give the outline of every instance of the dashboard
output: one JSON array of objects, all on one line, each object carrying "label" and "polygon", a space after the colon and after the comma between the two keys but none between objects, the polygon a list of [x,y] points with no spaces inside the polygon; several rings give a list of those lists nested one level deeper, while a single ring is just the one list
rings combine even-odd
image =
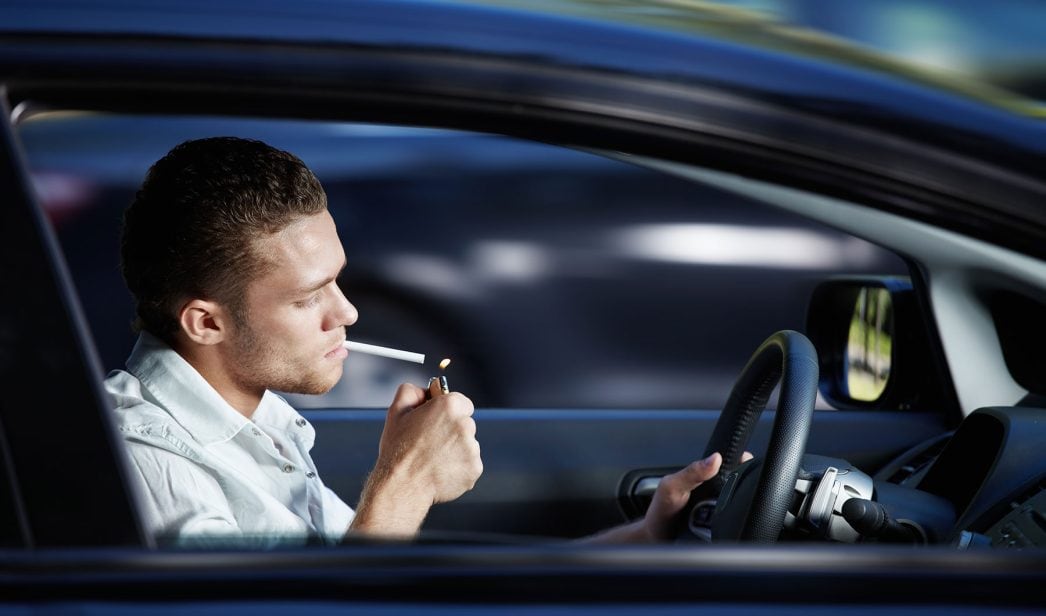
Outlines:
[{"label": "dashboard", "polygon": [[1042,448],[1046,441],[1046,409],[1026,407],[988,407],[970,414],[952,434],[944,434],[929,440],[910,450],[876,475],[877,498],[895,511],[895,515],[908,515],[932,526],[940,526],[939,520],[929,520],[912,503],[919,500],[917,493],[928,493],[951,503],[955,517],[951,529],[943,539],[961,547],[989,546],[1000,548],[1046,547],[1046,458]]}]

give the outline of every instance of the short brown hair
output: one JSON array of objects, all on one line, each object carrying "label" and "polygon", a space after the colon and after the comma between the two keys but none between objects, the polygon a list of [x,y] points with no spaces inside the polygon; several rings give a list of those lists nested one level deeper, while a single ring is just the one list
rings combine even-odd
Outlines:
[{"label": "short brown hair", "polygon": [[327,206],[326,196],[317,178],[298,157],[258,141],[229,137],[220,137],[188,141],[177,146],[151,167],[135,199],[125,212],[121,246],[123,276],[136,304],[135,329],[143,329],[171,343],[179,326],[177,312],[185,301],[195,297],[211,299],[229,306],[235,318],[243,319],[244,294],[248,282],[265,271],[266,261],[251,250],[255,239],[281,230],[297,219],[322,212]]}]

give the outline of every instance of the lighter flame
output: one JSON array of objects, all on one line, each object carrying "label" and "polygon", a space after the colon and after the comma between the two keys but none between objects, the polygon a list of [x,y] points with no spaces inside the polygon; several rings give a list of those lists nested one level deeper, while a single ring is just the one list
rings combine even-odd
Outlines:
[{"label": "lighter flame", "polygon": [[439,369],[444,370],[449,366],[451,362],[451,358],[446,358],[442,360],[441,360],[439,364]]}]

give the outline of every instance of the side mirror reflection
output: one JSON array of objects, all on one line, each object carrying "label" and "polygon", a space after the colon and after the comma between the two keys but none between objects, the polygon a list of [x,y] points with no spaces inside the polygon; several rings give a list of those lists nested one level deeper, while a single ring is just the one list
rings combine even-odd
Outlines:
[{"label": "side mirror reflection", "polygon": [[890,376],[894,330],[892,298],[888,290],[880,287],[862,287],[857,296],[850,321],[844,362],[845,380],[848,395],[855,400],[869,402],[877,400],[884,392]]}]

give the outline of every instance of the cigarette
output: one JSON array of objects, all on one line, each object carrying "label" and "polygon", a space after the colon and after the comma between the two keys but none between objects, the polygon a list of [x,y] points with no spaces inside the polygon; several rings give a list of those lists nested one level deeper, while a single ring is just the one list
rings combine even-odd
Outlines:
[{"label": "cigarette", "polygon": [[350,351],[357,352],[423,364],[426,357],[422,354],[396,349],[352,341],[344,341],[343,346]]}]

